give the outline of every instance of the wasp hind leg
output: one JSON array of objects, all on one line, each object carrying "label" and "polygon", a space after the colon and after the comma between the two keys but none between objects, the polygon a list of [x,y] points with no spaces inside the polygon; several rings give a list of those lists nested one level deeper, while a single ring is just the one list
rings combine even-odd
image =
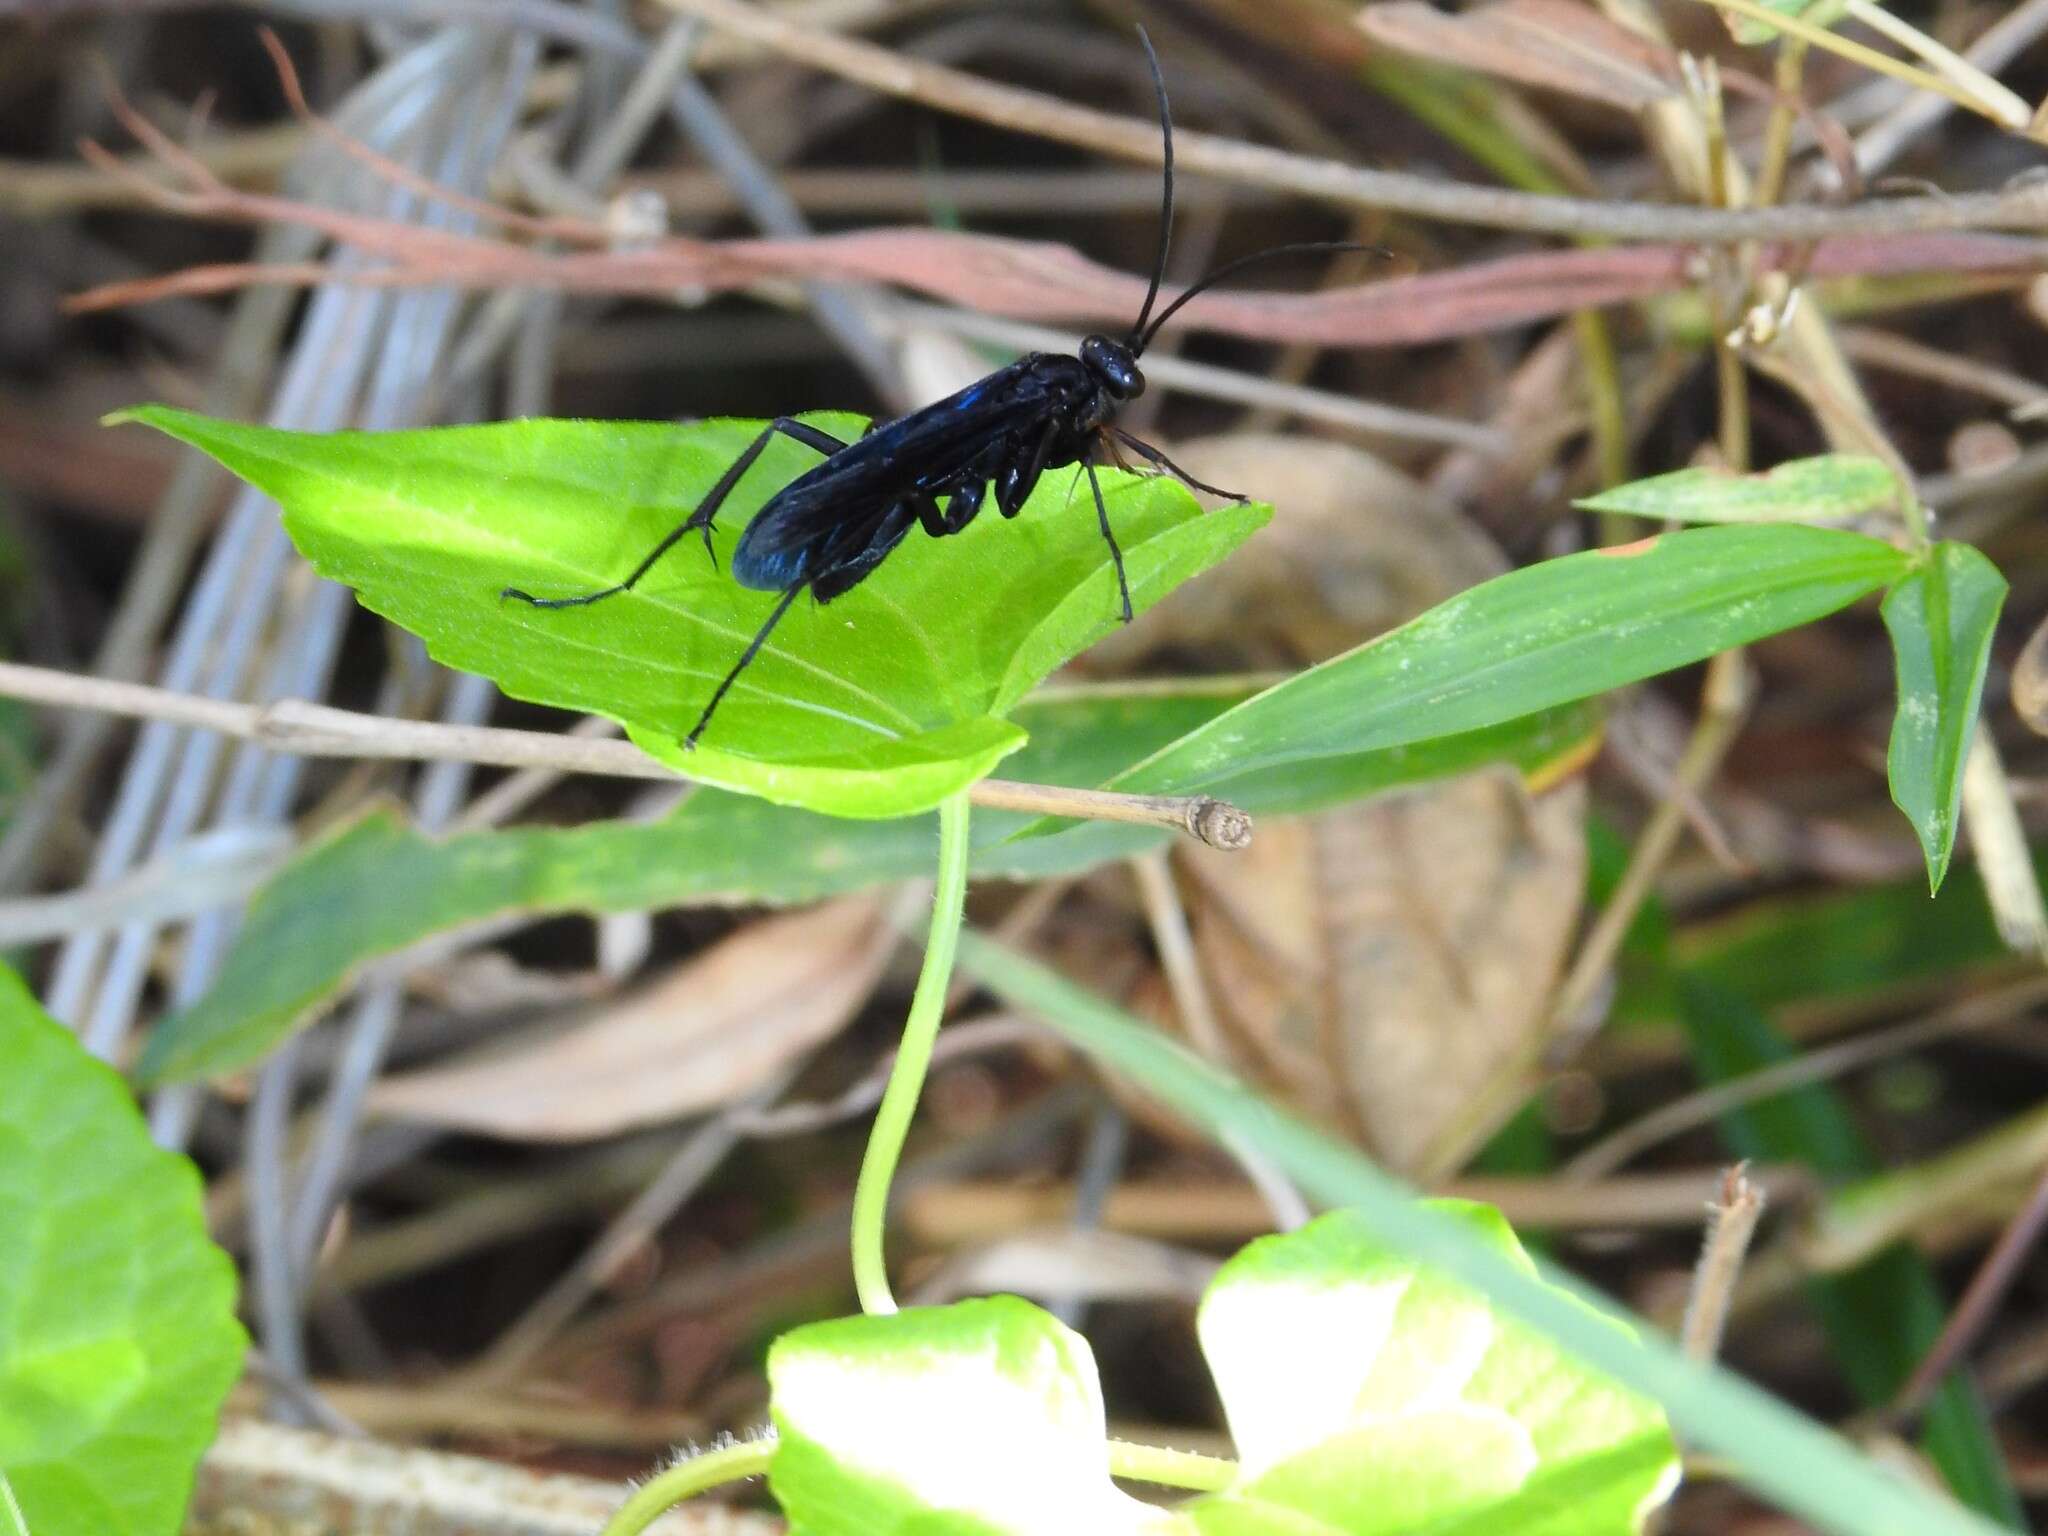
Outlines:
[{"label": "wasp hind leg", "polygon": [[702,531],[707,554],[717,566],[710,540],[715,516],[742,476],[754,463],[778,432],[828,457],[848,446],[843,440],[787,416],[773,419],[719,478],[689,517],[668,533],[622,581],[593,592],[562,598],[541,598],[515,587],[501,589],[500,600],[518,600],[538,608],[554,609],[584,606],[631,590],[678,541],[691,531]]},{"label": "wasp hind leg", "polygon": [[804,588],[803,583],[787,589],[737,661],[720,682],[683,743],[686,750],[694,749],[719,705],[738,678],[756,658],[770,634],[786,614]]}]

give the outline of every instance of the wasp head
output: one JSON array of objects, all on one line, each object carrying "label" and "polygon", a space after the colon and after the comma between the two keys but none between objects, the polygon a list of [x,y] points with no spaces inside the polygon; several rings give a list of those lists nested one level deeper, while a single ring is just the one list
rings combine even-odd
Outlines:
[{"label": "wasp head", "polygon": [[1079,352],[1080,359],[1098,383],[1118,401],[1128,401],[1141,395],[1145,388],[1145,379],[1138,367],[1135,353],[1127,344],[1096,333],[1084,339]]}]

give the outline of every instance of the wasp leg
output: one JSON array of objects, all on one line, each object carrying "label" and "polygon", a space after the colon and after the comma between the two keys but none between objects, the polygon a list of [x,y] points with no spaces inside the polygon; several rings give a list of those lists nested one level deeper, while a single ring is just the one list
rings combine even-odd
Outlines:
[{"label": "wasp leg", "polygon": [[907,534],[915,519],[913,504],[907,500],[893,503],[861,532],[858,546],[818,571],[810,582],[812,595],[819,604],[828,603],[866,578]]},{"label": "wasp leg", "polygon": [[988,487],[988,479],[978,472],[954,488],[950,493],[943,520],[943,532],[949,535],[961,532],[981,510]]},{"label": "wasp leg", "polygon": [[1198,480],[1176,464],[1161,450],[1117,428],[1112,427],[1115,438],[1164,471],[1193,489],[1228,500],[1241,503],[1250,500],[1246,495],[1215,487]]},{"label": "wasp leg", "polygon": [[[966,470],[954,484],[936,491],[913,495],[908,502],[924,532],[931,537],[944,537],[960,533],[982,510],[989,487],[989,479],[995,468],[995,455],[985,455],[983,460]],[[936,499],[942,493],[948,498],[942,510]]]},{"label": "wasp leg", "polygon": [[685,749],[694,749],[716,709],[739,676],[754,660],[770,634],[785,615],[804,587],[801,583],[786,590],[769,616],[749,643],[739,659],[721,681],[684,741]]},{"label": "wasp leg", "polygon": [[1091,452],[1082,460],[1096,505],[1100,530],[1110,549],[1118,582],[1122,606],[1121,621],[1127,624],[1132,622],[1134,616],[1122,554],[1111,528],[1104,499],[1100,490],[1093,453]]},{"label": "wasp leg", "polygon": [[1058,430],[1057,420],[1049,420],[1028,459],[1012,459],[1000,468],[994,478],[998,511],[1007,519],[1017,516],[1040,478]]},{"label": "wasp leg", "polygon": [[702,532],[707,553],[717,565],[711,544],[714,517],[732,490],[778,432],[828,456],[848,446],[842,440],[790,417],[776,417],[723,473],[691,516],[665,536],[624,580],[606,588],[573,597],[543,599],[516,588],[504,588],[499,599],[515,599],[540,608],[552,609],[583,606],[630,590],[683,536],[696,529]]}]

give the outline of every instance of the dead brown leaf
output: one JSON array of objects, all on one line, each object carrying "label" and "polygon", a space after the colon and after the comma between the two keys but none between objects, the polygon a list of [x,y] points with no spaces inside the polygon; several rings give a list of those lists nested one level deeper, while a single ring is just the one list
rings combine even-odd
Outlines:
[{"label": "dead brown leaf", "polygon": [[1180,856],[1206,980],[1223,1021],[1253,1048],[1271,1079],[1311,1113],[1361,1135],[1392,1168],[1407,1168],[1544,1020],[1547,1002],[1576,923],[1584,878],[1584,791],[1576,780],[1535,799],[1504,769],[1284,824],[1267,817],[1251,854],[1223,863],[1199,849]]},{"label": "dead brown leaf", "polygon": [[[1584,790],[1576,781],[1534,798],[1514,773],[1486,772],[1304,819],[1264,818],[1251,849],[1221,857],[1182,848],[1175,855],[1205,984],[1221,1024],[1261,1077],[1314,1117],[1362,1138],[1395,1168],[1408,1164],[1544,1020],[1546,1003],[1576,925],[1584,876]],[[1279,435],[1245,436],[1189,444],[1175,454],[1195,476],[1224,486],[1255,485],[1285,511],[1229,564],[1172,595],[1116,641],[1126,662],[1155,647],[1206,651],[1226,665],[1302,664],[1351,646],[1506,568],[1502,553],[1452,506],[1356,447]]]},{"label": "dead brown leaf", "polygon": [[389,1078],[372,1091],[371,1108],[386,1114],[518,1140],[567,1141],[602,1137],[727,1105],[844,1026],[871,995],[895,940],[880,896],[871,894],[763,919],[690,959],[639,991],[563,1027],[451,1064]]}]

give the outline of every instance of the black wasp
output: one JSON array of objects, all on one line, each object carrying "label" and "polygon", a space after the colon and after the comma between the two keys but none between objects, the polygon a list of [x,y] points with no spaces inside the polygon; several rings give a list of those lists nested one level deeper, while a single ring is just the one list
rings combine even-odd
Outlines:
[{"label": "black wasp", "polygon": [[1197,293],[1237,270],[1272,257],[1303,252],[1368,249],[1344,241],[1275,246],[1211,270],[1153,317],[1169,249],[1174,193],[1172,124],[1162,72],[1148,38],[1140,29],[1157,96],[1163,139],[1163,191],[1157,253],[1143,307],[1124,339],[1088,335],[1075,356],[1031,353],[947,398],[890,422],[876,424],[851,444],[789,417],[776,417],[722,475],[692,514],[658,543],[628,576],[613,586],[579,596],[545,599],[511,587],[500,594],[544,609],[583,606],[630,590],[684,535],[700,531],[709,553],[715,514],[777,432],[825,454],[823,461],[776,493],[745,528],[732,556],[731,575],[745,588],[781,593],[780,600],[716,689],[684,743],[694,748],[719,704],[802,592],[826,604],[863,581],[917,525],[933,538],[959,533],[979,514],[990,491],[1003,517],[1016,517],[1045,471],[1080,463],[1086,473],[1118,579],[1124,623],[1134,616],[1122,560],[1095,472],[1099,451],[1121,460],[1118,443],[1200,491],[1244,500],[1194,480],[1157,449],[1114,426],[1116,412],[1146,388],[1137,361],[1162,326]]}]

